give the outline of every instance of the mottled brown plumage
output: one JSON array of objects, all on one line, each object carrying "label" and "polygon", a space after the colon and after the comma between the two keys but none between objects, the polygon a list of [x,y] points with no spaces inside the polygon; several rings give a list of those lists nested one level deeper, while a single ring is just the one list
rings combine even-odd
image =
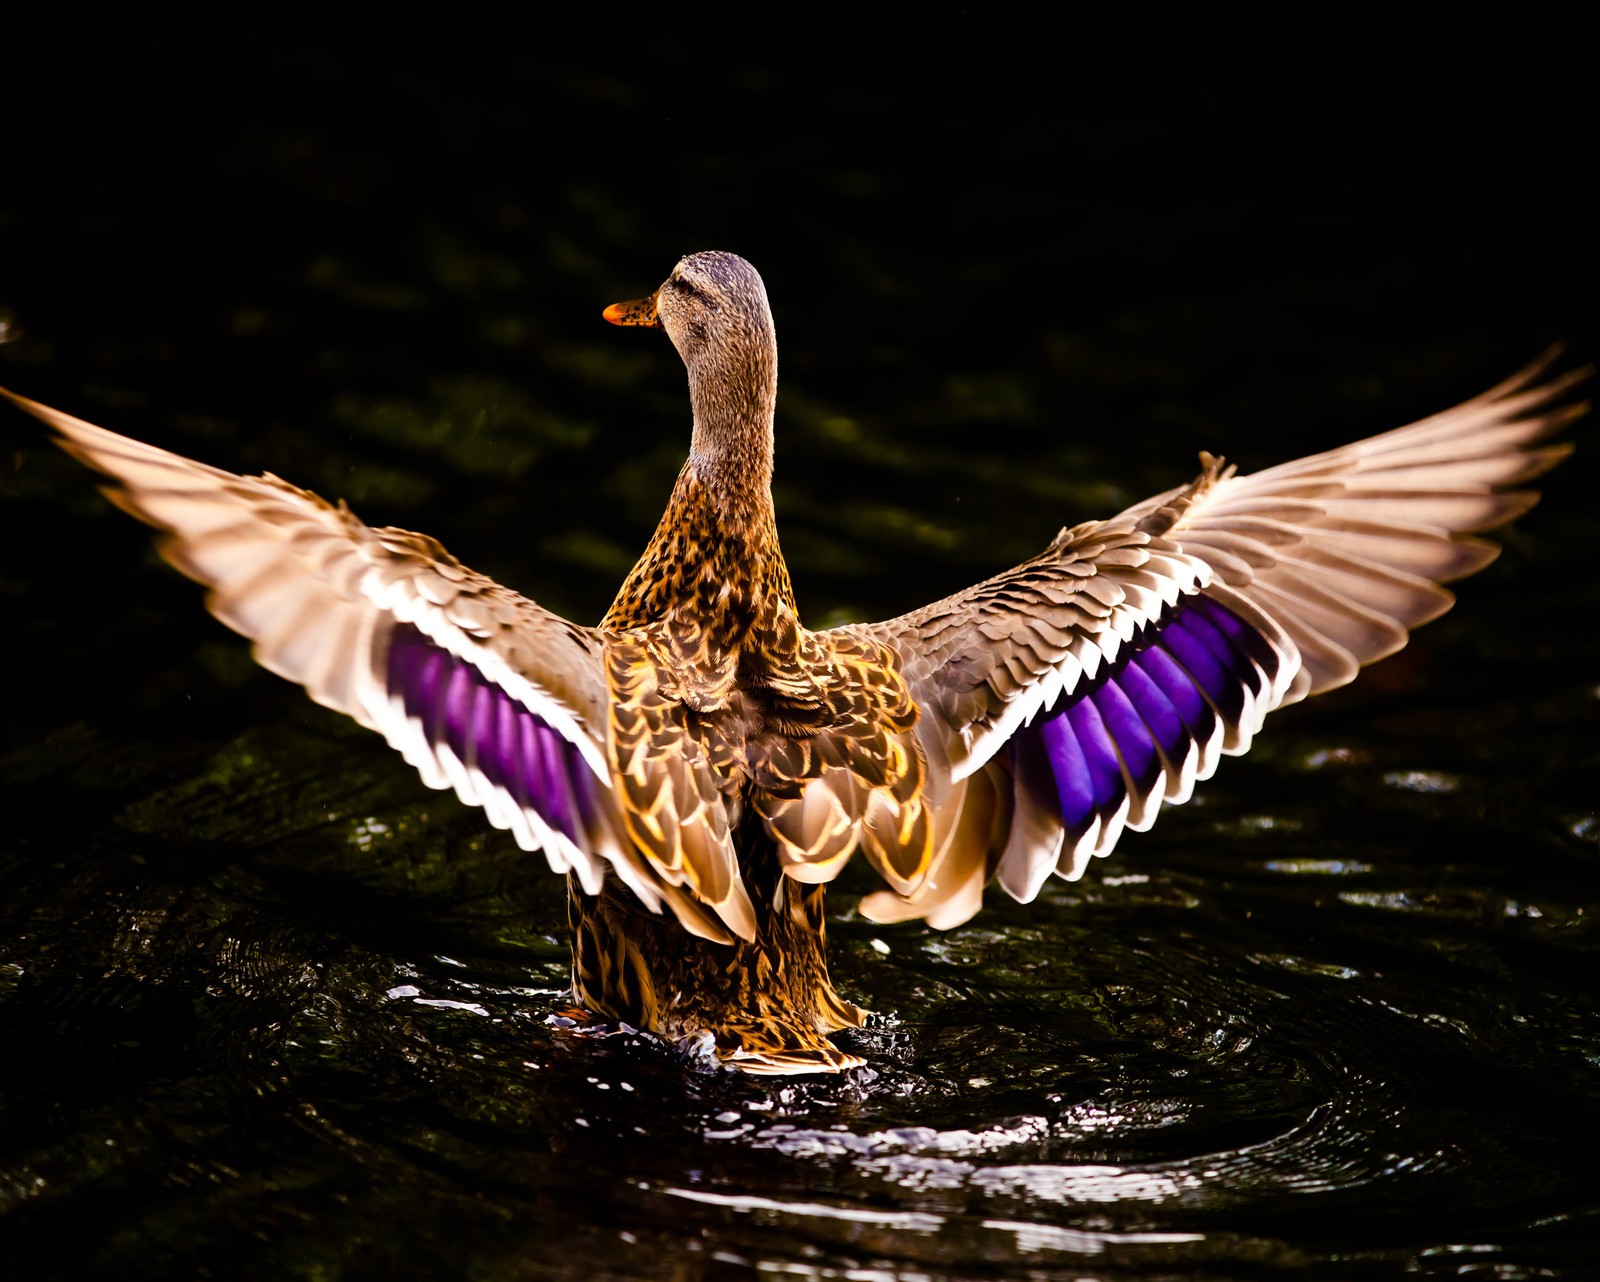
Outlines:
[{"label": "mottled brown plumage", "polygon": [[869,918],[957,926],[978,910],[990,882],[1027,902],[1051,874],[1072,878],[1211,774],[1221,755],[1243,753],[1271,709],[1344,683],[1454,601],[1440,584],[1482,568],[1499,549],[1468,534],[1509,522],[1537,498],[1517,486],[1557,464],[1571,446],[1544,442],[1584,410],[1560,401],[1586,370],[1541,382],[1549,357],[1464,405],[1393,432],[1245,477],[1206,454],[1197,479],[1110,518],[1064,529],[1040,555],[971,589],[896,619],[811,633],[800,624],[770,502],[777,349],[764,287],[752,266],[730,253],[689,255],[653,296],[607,310],[609,320],[665,329],[687,365],[694,418],[690,453],[656,533],[597,629],[578,627],[466,568],[426,536],[367,527],[348,511],[271,477],[236,477],[11,396],[54,428],[66,450],[112,479],[112,499],[162,531],[162,554],[207,587],[210,609],[251,640],[261,663],[388,738],[434,787],[449,787],[569,878],[574,997],[589,1009],[687,1043],[709,1043],[724,1061],[757,1073],[835,1070],[859,1062],[827,1039],[864,1018],[830,983],[823,939],[825,886],[859,849],[888,886],[861,903]]},{"label": "mottled brown plumage", "polygon": [[912,732],[918,716],[893,650],[861,634],[809,632],[801,626],[778,540],[770,493],[777,370],[775,335],[763,285],[751,266],[730,254],[686,257],[652,298],[608,311],[617,322],[664,327],[687,364],[694,416],[691,450],[657,531],[602,622],[611,705],[610,764],[627,833],[664,877],[681,877],[699,900],[712,906],[736,939],[685,950],[681,934],[624,895],[571,893],[575,987],[585,1005],[678,1037],[709,1030],[724,1055],[758,1072],[848,1063],[823,1035],[860,1022],[860,1012],[831,989],[823,947],[823,886],[859,847],[898,891],[916,886],[931,854],[920,757]]}]

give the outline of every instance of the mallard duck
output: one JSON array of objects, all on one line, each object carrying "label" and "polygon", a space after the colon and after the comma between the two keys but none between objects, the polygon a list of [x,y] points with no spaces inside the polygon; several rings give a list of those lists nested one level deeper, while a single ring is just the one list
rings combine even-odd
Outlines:
[{"label": "mallard duck", "polygon": [[574,1000],[588,1012],[714,1051],[724,1062],[755,1073],[836,1071],[861,1062],[828,1039],[865,1018],[829,981],[823,906],[827,884],[858,854],[886,884],[860,904],[867,918],[953,927],[974,915],[990,882],[1026,903],[1052,874],[1071,879],[1213,773],[1221,755],[1245,753],[1269,711],[1343,684],[1453,604],[1442,584],[1483,568],[1499,549],[1470,534],[1507,523],[1537,500],[1522,484],[1558,463],[1572,447],[1547,439],[1584,410],[1558,402],[1585,370],[1545,380],[1548,357],[1464,405],[1383,435],[1246,476],[1205,453],[1198,477],[1113,517],[1064,528],[1038,556],[965,591],[896,619],[811,632],[800,623],[770,500],[778,355],[766,290],[754,267],[729,252],[685,256],[653,295],[605,310],[611,322],[664,329],[687,366],[693,422],[690,450],[658,528],[597,628],[572,623],[467,568],[426,535],[364,525],[352,512],[270,475],[241,477],[135,441],[7,393],[53,428],[65,450],[112,479],[111,498],[162,532],[162,555],[207,588],[210,611],[253,642],[258,662],[385,737],[433,788],[450,788],[568,879]]}]

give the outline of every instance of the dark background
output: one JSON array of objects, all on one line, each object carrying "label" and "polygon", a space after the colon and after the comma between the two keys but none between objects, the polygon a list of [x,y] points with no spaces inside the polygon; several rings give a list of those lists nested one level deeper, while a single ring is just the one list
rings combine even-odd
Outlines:
[{"label": "dark background", "polygon": [[[690,1076],[646,1047],[574,1050],[542,1023],[564,983],[561,887],[356,734],[262,673],[30,420],[0,420],[0,658],[0,1228],[37,1275],[238,1273],[254,1260],[264,1276],[734,1276],[753,1265],[923,1270],[1375,1275],[1478,1268],[1584,1277],[1597,1227],[1585,1128],[1594,1125],[1595,693],[1596,450],[1584,443],[1457,612],[1347,693],[1285,716],[1254,755],[1083,882],[945,936],[898,932],[884,961],[840,895],[833,934],[845,985],[898,1019],[869,1046],[877,1082],[777,1090]],[[777,505],[802,609],[814,625],[906,610],[1033,552],[1057,530],[1188,478],[1201,447],[1255,467],[1396,425],[1473,395],[1560,339],[1574,365],[1596,355],[1593,49],[1542,14],[1475,22],[1450,13],[1214,10],[1179,21],[1068,16],[1059,36],[991,9],[539,17],[509,6],[367,16],[195,6],[103,17],[7,18],[0,132],[0,384],[109,426],[234,469],[269,469],[384,522],[430,531],[466,561],[586,623],[597,619],[656,520],[687,441],[681,368],[667,343],[600,323],[602,306],[652,289],[682,252],[719,247],[747,255],[767,279],[782,345]],[[1099,1162],[1174,1181],[1171,1198],[1098,1203],[1071,1180]],[[403,984],[498,1016],[400,1013]]]},{"label": "dark background", "polygon": [[[1478,390],[1557,340],[1594,351],[1590,65],[1569,32],[1412,13],[1359,19],[1314,6],[1291,17],[1229,11],[1185,24],[1074,18],[1062,39],[967,11],[752,19],[541,21],[506,8],[374,21],[253,9],[59,25],[17,40],[7,82],[0,271],[11,322],[4,375],[24,392],[88,414],[108,404],[121,427],[238,467],[269,468],[347,497],[375,522],[421,520],[473,563],[494,571],[550,556],[597,572],[590,583],[527,584],[583,618],[596,617],[659,510],[659,478],[677,467],[682,409],[671,350],[596,329],[595,302],[645,292],[681,252],[719,246],[746,254],[767,276],[783,340],[785,412],[778,483],[793,557],[817,560],[802,605],[860,616],[897,611],[1031,550],[1057,525],[1172,483],[1202,446],[1255,466],[1404,421]],[[376,503],[345,439],[358,434],[391,467],[427,477]],[[452,511],[497,517],[494,542],[463,546]],[[903,438],[906,473],[873,474],[877,436]],[[893,511],[841,531],[838,509],[887,498]],[[977,441],[998,444],[1010,477],[965,458]],[[1158,426],[1179,445],[1128,449],[1128,434]],[[480,446],[521,430],[520,450],[490,463]],[[933,565],[920,522],[952,525]],[[442,434],[462,439],[443,466],[427,455]],[[437,418],[424,427],[401,422],[420,396]]]}]

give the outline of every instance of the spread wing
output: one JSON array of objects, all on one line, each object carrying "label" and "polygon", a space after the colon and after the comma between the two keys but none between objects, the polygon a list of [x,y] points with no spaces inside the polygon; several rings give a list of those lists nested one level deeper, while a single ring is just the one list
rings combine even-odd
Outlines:
[{"label": "spread wing", "polygon": [[1470,535],[1512,520],[1536,503],[1536,493],[1516,487],[1558,464],[1572,445],[1543,443],[1587,408],[1558,402],[1588,369],[1540,382],[1555,350],[1508,381],[1454,409],[1376,437],[1243,477],[1206,454],[1199,478],[1109,519],[1065,529],[1041,555],[978,586],[902,617],[859,629],[895,649],[922,714],[918,734],[930,765],[935,851],[927,878],[913,893],[869,895],[862,911],[880,921],[925,916],[934,926],[951,927],[973,915],[992,876],[1017,900],[1031,901],[1050,872],[1076,879],[1092,856],[1108,855],[1124,828],[1148,829],[1163,803],[1183,803],[1224,755],[1245,753],[1268,711],[1352,680],[1360,666],[1400,650],[1411,629],[1441,615],[1454,601],[1441,584],[1481,569],[1499,553],[1496,545]]},{"label": "spread wing", "polygon": [[689,895],[640,860],[621,823],[606,764],[607,697],[601,638],[463,566],[431,538],[396,529],[368,527],[347,510],[271,476],[242,477],[123,437],[7,392],[0,393],[53,428],[63,449],[114,481],[104,491],[118,506],[163,532],[158,546],[167,561],[208,588],[207,606],[220,620],[252,641],[256,659],[268,669],[305,687],[312,698],[381,733],[434,788],[451,788],[529,850],[543,850],[552,870],[574,873],[589,893],[598,893],[607,865],[653,910],[670,905],[691,931],[726,941],[727,935]]}]

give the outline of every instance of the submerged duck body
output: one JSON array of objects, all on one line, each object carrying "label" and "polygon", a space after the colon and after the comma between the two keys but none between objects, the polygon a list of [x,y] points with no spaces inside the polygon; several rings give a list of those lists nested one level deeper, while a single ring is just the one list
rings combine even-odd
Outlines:
[{"label": "submerged duck body", "polygon": [[865,857],[887,886],[861,903],[869,918],[956,926],[977,911],[990,882],[1028,902],[1052,873],[1071,878],[1212,773],[1221,755],[1244,753],[1270,710],[1347,682],[1453,603],[1441,584],[1481,569],[1499,549],[1472,534],[1509,522],[1537,500],[1521,486],[1571,451],[1549,437],[1584,411],[1562,399],[1586,371],[1544,380],[1548,358],[1462,406],[1381,436],[1244,477],[1207,455],[1198,478],[1109,519],[1063,529],[1039,556],[966,591],[897,619],[812,633],[799,620],[770,500],[778,352],[764,285],[743,258],[716,252],[687,256],[651,297],[608,309],[608,320],[664,328],[687,365],[694,418],[690,452],[657,531],[598,628],[580,627],[467,569],[426,536],[366,526],[351,513],[271,476],[240,478],[11,396],[52,426],[65,449],[114,480],[118,505],[163,530],[162,554],[207,587],[210,610],[253,642],[260,662],[387,738],[433,787],[450,788],[569,878],[574,998],[589,1010],[683,1041],[708,1041],[724,1061],[754,1072],[818,1072],[858,1063],[827,1036],[865,1018],[829,981],[824,938],[825,886],[856,853]]}]

